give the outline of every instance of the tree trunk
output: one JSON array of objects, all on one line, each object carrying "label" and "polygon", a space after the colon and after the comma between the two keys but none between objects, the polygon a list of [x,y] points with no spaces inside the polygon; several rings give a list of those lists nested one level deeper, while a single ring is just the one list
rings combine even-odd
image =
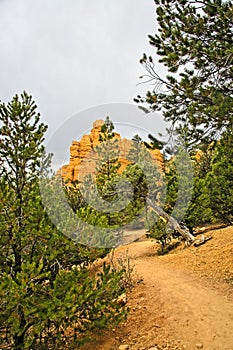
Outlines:
[{"label": "tree trunk", "polygon": [[14,349],[17,350],[23,350],[24,348],[24,334],[20,334],[22,335],[14,335],[13,340],[14,338]]},{"label": "tree trunk", "polygon": [[20,317],[20,324],[19,329],[20,331],[13,336],[14,344],[14,350],[22,350],[26,347],[24,347],[25,339],[25,334],[28,328],[29,328],[29,324],[27,328],[26,326],[26,322],[24,314],[23,307],[20,305],[19,304],[18,310],[18,314]]},{"label": "tree trunk", "polygon": [[163,217],[167,222],[170,227],[179,232],[186,242],[190,243],[194,242],[195,238],[189,231],[188,229],[186,230],[182,229],[179,224],[173,217],[169,215],[162,209],[154,203],[149,199],[147,197],[147,203],[152,209],[154,211],[161,217]]}]

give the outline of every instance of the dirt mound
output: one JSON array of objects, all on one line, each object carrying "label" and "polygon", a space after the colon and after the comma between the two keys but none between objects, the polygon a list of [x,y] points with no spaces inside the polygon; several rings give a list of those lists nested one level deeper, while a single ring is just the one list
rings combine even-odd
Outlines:
[{"label": "dirt mound", "polygon": [[214,238],[201,246],[185,248],[179,247],[169,254],[164,256],[159,256],[155,253],[159,247],[149,239],[133,243],[125,247],[118,248],[116,255],[121,256],[126,250],[134,263],[138,275],[144,281],[135,286],[131,292],[127,294],[127,303],[131,310],[127,322],[114,330],[110,331],[93,343],[86,345],[85,350],[111,350],[118,349],[122,345],[131,350],[167,349],[172,350],[193,349],[220,350],[233,350],[233,344],[233,254],[233,226],[209,232]]}]

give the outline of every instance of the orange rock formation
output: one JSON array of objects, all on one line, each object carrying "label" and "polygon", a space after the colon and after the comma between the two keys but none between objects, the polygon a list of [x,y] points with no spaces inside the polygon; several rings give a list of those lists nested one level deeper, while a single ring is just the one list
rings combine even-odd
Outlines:
[{"label": "orange rock formation", "polygon": [[[73,181],[76,180],[82,181],[85,175],[90,174],[95,174],[96,167],[97,155],[95,151],[96,146],[100,145],[99,136],[101,130],[101,126],[104,124],[104,120],[98,120],[93,123],[93,127],[89,135],[84,135],[80,141],[73,141],[70,148],[70,159],[69,164],[63,166],[58,172],[62,177],[65,180]],[[131,162],[127,159],[127,155],[132,145],[132,141],[125,138],[121,139],[120,134],[115,132],[115,137],[118,141],[119,156],[119,160],[122,165],[119,171],[122,171]],[[149,150],[153,162],[154,162],[161,168],[163,168],[164,162],[163,157],[160,150]]]}]

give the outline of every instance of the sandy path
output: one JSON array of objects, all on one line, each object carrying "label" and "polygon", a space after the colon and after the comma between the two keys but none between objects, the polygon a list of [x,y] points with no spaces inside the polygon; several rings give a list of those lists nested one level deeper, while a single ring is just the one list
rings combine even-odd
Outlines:
[{"label": "sandy path", "polygon": [[[158,349],[181,350],[185,349],[190,350],[200,349],[211,350],[233,350],[233,299],[232,288],[224,283],[216,282],[210,284],[208,280],[199,277],[196,273],[190,272],[190,262],[184,266],[174,266],[174,262],[178,259],[177,254],[173,257],[158,257],[155,253],[155,244],[147,240],[133,243],[128,246],[118,248],[116,256],[124,256],[126,252],[131,258],[139,277],[143,278],[143,283],[138,284],[128,295],[128,304],[131,309],[127,322],[114,331],[109,333],[93,345],[88,345],[88,350],[112,350],[118,349],[120,345],[127,344],[130,350],[147,350],[151,348]],[[208,248],[204,247],[199,250],[200,254]],[[190,250],[186,251],[190,255]],[[194,250],[194,255],[198,251]]]},{"label": "sandy path", "polygon": [[182,347],[192,350],[197,348],[198,344],[202,344],[204,349],[213,350],[233,350],[233,302],[229,299],[219,290],[215,290],[202,284],[195,278],[180,272],[175,271],[163,266],[152,258],[136,260],[136,265],[138,273],[143,277],[144,282],[147,287],[144,299],[148,298],[149,302],[147,306],[156,313],[156,305],[159,305],[160,314],[163,313],[165,321],[163,325],[165,333],[171,335],[182,343]]},{"label": "sandy path", "polygon": [[[133,243],[127,247],[121,247],[116,254],[123,255],[127,249],[129,257],[131,256],[137,272],[139,276],[143,278],[143,285],[139,285],[132,293],[129,298],[129,305],[132,310],[129,316],[129,319],[122,331],[115,337],[120,339],[122,344],[129,344],[131,350],[148,349],[154,345],[159,349],[186,349],[190,350],[201,348],[208,350],[233,350],[233,301],[232,294],[223,284],[217,283],[213,285],[206,283],[196,275],[177,269],[170,265],[163,263],[162,259],[158,258],[155,254],[154,244],[149,241]],[[105,349],[118,349],[117,344],[109,343]]]}]

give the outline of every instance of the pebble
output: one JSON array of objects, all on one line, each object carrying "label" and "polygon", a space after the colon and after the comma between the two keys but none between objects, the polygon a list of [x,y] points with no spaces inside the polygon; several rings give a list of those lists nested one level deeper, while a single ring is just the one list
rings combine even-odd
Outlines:
[{"label": "pebble", "polygon": [[130,348],[131,347],[127,344],[123,345],[120,345],[118,349],[121,350],[129,350]]},{"label": "pebble", "polygon": [[197,349],[203,349],[203,344],[201,343],[197,343],[196,346]]},{"label": "pebble", "polygon": [[117,302],[120,304],[125,305],[127,301],[126,293],[121,294],[117,299]]}]

